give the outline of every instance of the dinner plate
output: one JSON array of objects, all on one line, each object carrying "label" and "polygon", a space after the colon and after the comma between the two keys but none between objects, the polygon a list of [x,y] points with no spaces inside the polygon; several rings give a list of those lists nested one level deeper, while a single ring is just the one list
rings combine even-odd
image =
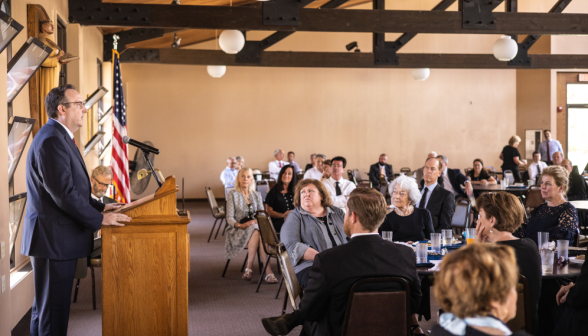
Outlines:
[{"label": "dinner plate", "polygon": [[576,259],[576,257],[573,257],[569,258],[569,260],[571,263],[578,264],[583,264],[585,260],[580,259]]}]

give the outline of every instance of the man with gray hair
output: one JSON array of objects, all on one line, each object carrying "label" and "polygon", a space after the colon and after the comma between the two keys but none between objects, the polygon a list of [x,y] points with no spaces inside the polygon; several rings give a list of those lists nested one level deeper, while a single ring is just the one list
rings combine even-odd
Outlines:
[{"label": "man with gray hair", "polygon": [[220,176],[220,180],[221,180],[225,188],[230,188],[234,187],[235,180],[238,172],[237,166],[237,162],[235,157],[229,157],[227,160],[227,166],[222,172]]},{"label": "man with gray hair", "polygon": [[467,198],[473,194],[473,188],[471,183],[459,169],[448,169],[448,158],[443,155],[438,155],[437,158],[442,164],[442,173],[437,182],[447,190],[451,192],[457,197],[462,197]]},{"label": "man with gray hair", "polygon": [[91,196],[96,200],[104,204],[115,203],[117,202],[115,200],[105,195],[109,188],[112,183],[113,175],[111,168],[106,166],[100,165],[93,170],[91,178],[92,189]]},{"label": "man with gray hair", "polygon": [[323,167],[323,163],[326,159],[326,156],[323,154],[316,154],[316,158],[315,167],[312,168],[306,171],[304,175],[304,179],[315,179],[321,181],[322,179],[323,173],[324,171]]},{"label": "man with gray hair", "polygon": [[239,170],[243,168],[244,167],[244,163],[245,161],[243,157],[242,156],[238,156],[236,157],[237,165],[237,170]]},{"label": "man with gray hair", "polygon": [[276,160],[269,163],[268,168],[270,174],[270,178],[272,178],[277,181],[279,174],[279,173],[283,166],[288,165],[290,163],[283,161],[284,155],[284,151],[281,149],[276,149],[274,152],[274,156]]}]

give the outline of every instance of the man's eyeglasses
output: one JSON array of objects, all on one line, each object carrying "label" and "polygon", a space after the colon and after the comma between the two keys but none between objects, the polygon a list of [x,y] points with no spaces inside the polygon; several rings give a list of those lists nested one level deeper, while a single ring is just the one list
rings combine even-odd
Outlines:
[{"label": "man's eyeglasses", "polygon": [[93,180],[101,186],[107,188],[111,186],[112,184],[113,183],[108,184],[104,183],[102,183],[99,181],[95,179]]},{"label": "man's eyeglasses", "polygon": [[61,104],[61,105],[74,104],[79,108],[80,108],[80,109],[84,107],[84,102],[80,101],[76,101],[78,102],[66,102]]}]

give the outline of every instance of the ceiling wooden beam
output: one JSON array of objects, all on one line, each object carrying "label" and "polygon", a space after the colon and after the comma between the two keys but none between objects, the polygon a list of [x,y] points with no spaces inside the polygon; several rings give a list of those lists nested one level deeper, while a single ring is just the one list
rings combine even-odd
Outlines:
[{"label": "ceiling wooden beam", "polygon": [[164,49],[129,49],[121,55],[121,62],[128,63],[176,64],[187,65],[215,65],[238,66],[289,67],[361,68],[427,68],[452,69],[588,69],[588,55],[532,55],[533,62],[531,66],[510,66],[505,62],[498,61],[492,54],[418,54],[398,53],[399,65],[375,65],[373,53],[345,52],[341,53],[325,52],[264,52],[260,63],[256,64],[246,63],[237,63],[234,55],[230,55],[218,50]]},{"label": "ceiling wooden beam", "polygon": [[588,14],[534,13],[519,13],[497,12],[493,14],[496,19],[492,29],[462,28],[462,12],[428,11],[362,10],[346,9],[299,9],[298,25],[265,25],[262,8],[255,7],[193,6],[125,4],[115,4],[103,3],[99,0],[69,0],[69,22],[85,25],[100,26],[171,28],[260,30],[291,31],[310,31],[383,33],[388,32],[454,34],[530,34],[535,35],[588,34]]}]

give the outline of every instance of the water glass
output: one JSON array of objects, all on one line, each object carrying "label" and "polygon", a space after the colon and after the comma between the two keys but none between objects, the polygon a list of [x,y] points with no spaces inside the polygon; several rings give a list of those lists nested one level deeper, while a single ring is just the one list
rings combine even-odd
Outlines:
[{"label": "water glass", "polygon": [[470,244],[474,242],[476,234],[476,228],[467,228],[466,231],[466,240],[467,244]]},{"label": "water glass", "polygon": [[431,248],[434,253],[440,254],[441,252],[441,233],[432,233],[430,234],[431,240]]},{"label": "water glass", "polygon": [[443,245],[446,246],[452,246],[452,244],[453,230],[449,229],[445,229],[441,231],[443,232],[442,233]]},{"label": "water glass", "polygon": [[563,264],[567,263],[568,259],[569,240],[557,240],[557,254],[558,262],[562,264]]},{"label": "water glass", "polygon": [[539,250],[548,249],[549,241],[549,233],[547,232],[538,232],[538,248]]},{"label": "water glass", "polygon": [[500,186],[501,190],[506,190],[508,182],[508,179],[507,178],[503,178],[500,182]]},{"label": "water glass", "polygon": [[542,273],[545,274],[552,274],[553,272],[554,256],[554,251],[546,249],[542,249],[544,250],[540,250],[542,269]]},{"label": "water glass", "polygon": [[416,246],[416,263],[419,264],[423,263],[427,263],[428,251],[428,243],[424,242],[418,242]]},{"label": "water glass", "polygon": [[393,231],[382,231],[382,238],[385,240],[392,242],[393,240]]},{"label": "water glass", "polygon": [[535,183],[535,181],[530,179],[530,180],[527,181],[528,185],[529,186],[533,186]]}]

